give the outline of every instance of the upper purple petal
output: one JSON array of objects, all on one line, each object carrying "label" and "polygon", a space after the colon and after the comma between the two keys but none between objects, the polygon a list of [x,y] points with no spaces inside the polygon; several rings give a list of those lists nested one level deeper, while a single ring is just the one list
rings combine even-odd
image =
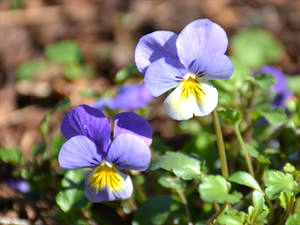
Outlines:
[{"label": "upper purple petal", "polygon": [[113,99],[111,98],[101,98],[101,99],[93,103],[91,106],[100,110],[104,109],[104,108],[108,107],[108,106]]},{"label": "upper purple petal", "polygon": [[193,61],[189,67],[189,71],[194,74],[196,74],[206,80],[222,80],[227,79],[233,74],[233,70],[234,68],[232,63],[229,58],[225,55],[221,54],[208,54],[203,56],[202,56]]},{"label": "upper purple petal", "polygon": [[265,73],[273,75],[276,79],[277,81],[274,85],[273,87],[277,94],[273,100],[272,104],[276,107],[285,107],[286,103],[286,100],[292,96],[292,94],[288,88],[286,78],[284,74],[278,69],[274,67],[270,66],[263,66],[260,70],[259,72],[261,73]]},{"label": "upper purple petal", "polygon": [[261,73],[271,74],[271,75],[275,76],[275,77],[277,81],[274,86],[274,88],[277,92],[281,92],[287,90],[287,85],[285,75],[278,69],[274,67],[270,66],[263,66],[260,70]]},{"label": "upper purple petal", "polygon": [[198,19],[188,24],[181,32],[178,36],[176,44],[177,48],[178,55],[182,63],[187,67],[189,66],[192,61],[198,58],[204,54],[211,53],[215,53],[224,54],[227,48],[228,42],[227,36],[223,28],[217,24],[207,19]]},{"label": "upper purple petal", "polygon": [[129,175],[127,175],[121,172],[119,172],[123,177],[125,181],[123,189],[118,192],[113,192],[115,191],[109,190],[106,185],[102,190],[96,190],[90,187],[88,183],[88,181],[89,177],[92,172],[88,172],[86,176],[85,181],[85,192],[86,196],[90,201],[95,202],[111,201],[128,199],[132,194],[133,190],[133,186],[132,181]]},{"label": "upper purple petal", "polygon": [[149,123],[143,118],[135,113],[131,112],[123,112],[113,116],[114,121],[115,119],[114,126],[114,138],[115,138],[119,135],[124,133],[128,133],[136,136],[142,140],[143,140],[149,147],[152,141],[152,129]]},{"label": "upper purple petal", "polygon": [[93,107],[100,109],[107,107],[114,110],[120,109],[129,110],[140,108],[142,107],[151,101],[153,97],[152,96],[144,84],[140,85],[130,85],[122,86],[118,89],[118,93],[116,97],[111,99],[101,99],[101,100],[94,103]]},{"label": "upper purple petal", "polygon": [[147,169],[151,160],[151,152],[148,146],[139,138],[133,135],[124,133],[116,137],[112,143],[110,148],[105,158],[109,162],[113,163],[118,169],[123,170],[136,170],[143,171]]},{"label": "upper purple petal", "polygon": [[135,53],[135,61],[138,68],[140,72],[145,73],[149,65],[153,62],[161,58],[165,58],[166,62],[172,64],[174,59],[178,60],[177,52],[175,43],[178,35],[170,31],[156,31],[149,34],[143,36],[139,41],[136,48]]},{"label": "upper purple petal", "polygon": [[175,67],[170,64],[166,63],[167,62],[163,59],[159,59],[150,65],[147,70],[144,81],[146,86],[152,95],[156,97],[171,89],[172,88],[176,87],[178,84],[188,72],[186,68],[179,64]]},{"label": "upper purple petal", "polygon": [[85,105],[81,105],[74,108],[67,113],[64,118],[61,126],[61,130],[64,136],[68,139],[74,136],[79,135],[83,135],[87,137],[96,144],[99,149],[103,151],[106,151],[110,143],[110,126],[109,119],[105,117],[105,115],[99,110],[95,108]]},{"label": "upper purple petal", "polygon": [[73,137],[64,143],[64,145],[62,146],[58,156],[58,159],[60,167],[64,169],[71,169],[88,168],[92,168],[102,161],[102,153],[98,151],[97,147],[94,142],[93,142],[88,138],[85,136],[79,135]]}]

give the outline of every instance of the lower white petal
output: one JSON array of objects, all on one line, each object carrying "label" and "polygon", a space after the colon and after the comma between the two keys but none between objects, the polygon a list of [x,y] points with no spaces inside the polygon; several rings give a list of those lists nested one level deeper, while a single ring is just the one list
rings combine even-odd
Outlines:
[{"label": "lower white petal", "polygon": [[113,201],[117,200],[121,200],[128,199],[132,195],[133,189],[133,185],[130,176],[119,171],[118,172],[124,179],[124,185],[122,189],[118,191],[114,191],[110,189],[106,186],[102,189],[100,190],[96,190],[90,186],[89,181],[89,177],[91,176],[92,172],[92,171],[88,173],[87,174],[85,180],[85,194],[88,199],[93,202]]},{"label": "lower white petal", "polygon": [[201,87],[201,95],[194,95],[193,93],[189,93],[187,96],[185,92],[185,97],[183,97],[183,88],[184,82],[183,82],[173,90],[164,101],[163,106],[167,114],[172,118],[176,120],[185,120],[189,119],[193,117],[193,115],[198,116],[204,116],[210,114],[214,109],[217,105],[218,101],[218,94],[217,89],[213,87],[210,83],[206,82],[199,83]]}]

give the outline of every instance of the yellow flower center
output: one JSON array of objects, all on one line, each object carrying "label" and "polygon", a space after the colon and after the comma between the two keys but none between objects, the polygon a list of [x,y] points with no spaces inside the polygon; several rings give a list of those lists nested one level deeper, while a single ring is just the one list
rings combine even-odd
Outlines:
[{"label": "yellow flower center", "polygon": [[201,99],[204,94],[205,96],[205,94],[201,86],[197,81],[196,76],[192,74],[188,74],[182,82],[183,82],[183,84],[181,88],[181,98],[186,99],[184,100],[188,99],[190,94],[191,94],[197,99]]},{"label": "yellow flower center", "polygon": [[113,191],[119,191],[123,189],[124,183],[124,179],[118,172],[114,165],[105,161],[102,161],[94,170],[90,176],[88,180],[88,182],[93,189],[98,190],[102,190],[106,185],[108,189],[109,189]]}]

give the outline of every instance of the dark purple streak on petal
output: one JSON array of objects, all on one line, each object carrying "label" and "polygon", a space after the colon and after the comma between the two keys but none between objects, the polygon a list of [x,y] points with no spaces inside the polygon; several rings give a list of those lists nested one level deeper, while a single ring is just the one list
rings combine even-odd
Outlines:
[{"label": "dark purple streak on petal", "polygon": [[221,54],[207,54],[194,60],[189,67],[189,71],[194,74],[196,74],[200,77],[203,77],[204,80],[224,80],[230,78],[233,73],[234,68],[232,63],[229,58],[225,55]]},{"label": "dark purple streak on petal", "polygon": [[188,72],[186,68],[178,66],[179,67],[175,67],[171,65],[166,63],[164,59],[159,59],[150,65],[146,72],[144,81],[146,85],[146,86],[152,95],[156,97],[171,89],[175,87],[181,82],[183,78]]},{"label": "dark purple streak on petal", "polygon": [[123,177],[125,181],[124,186],[122,190],[118,192],[112,192],[114,191],[108,189],[106,185],[102,190],[96,190],[90,187],[88,183],[88,179],[92,172],[88,172],[86,176],[85,181],[85,192],[86,196],[90,201],[95,202],[111,201],[118,200],[122,200],[127,199],[131,196],[133,191],[133,187],[131,179],[128,175],[121,172],[119,172]]},{"label": "dark purple streak on petal", "polygon": [[98,149],[104,152],[106,151],[110,143],[110,126],[109,119],[105,117],[105,115],[99,110],[95,108],[85,105],[81,105],[74,108],[67,113],[64,118],[61,126],[61,130],[65,138],[69,139],[74,136],[83,135],[87,137],[97,145]]}]

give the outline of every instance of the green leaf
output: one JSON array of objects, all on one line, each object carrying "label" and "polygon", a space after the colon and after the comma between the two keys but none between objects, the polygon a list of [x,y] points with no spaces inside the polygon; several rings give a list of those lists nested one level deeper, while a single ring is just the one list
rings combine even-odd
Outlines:
[{"label": "green leaf", "polygon": [[266,148],[264,151],[265,154],[271,155],[275,154],[279,154],[279,150],[274,149],[270,148]]},{"label": "green leaf", "polygon": [[279,197],[280,203],[281,206],[285,209],[286,209],[288,204],[290,200],[292,195],[289,193],[285,192],[281,192]]},{"label": "green leaf", "polygon": [[201,126],[199,122],[200,121],[192,120],[182,120],[184,121],[180,121],[179,124],[180,131],[185,134],[198,135],[201,130]]},{"label": "green leaf", "polygon": [[64,136],[60,135],[61,136],[52,137],[51,140],[50,151],[52,159],[53,158],[57,158],[57,157],[59,153],[60,149],[65,142],[66,142],[66,138]]},{"label": "green leaf", "polygon": [[70,103],[70,99],[69,98],[65,98],[56,104],[55,106],[48,115],[47,114],[41,123],[40,128],[40,130],[45,138],[48,137],[48,133],[50,126],[52,117],[54,113],[60,110],[62,110],[68,107],[69,107]]},{"label": "green leaf", "polygon": [[70,99],[68,98],[64,98],[63,100],[59,101],[51,111],[51,113],[54,113],[60,110],[63,110],[70,106]]},{"label": "green leaf", "polygon": [[[90,224],[89,221],[89,219],[85,217],[84,213],[72,212],[66,213],[60,210],[57,210],[55,214],[55,218],[56,224],[65,225],[70,225],[68,224],[75,225],[85,225]],[[111,225],[111,223],[110,223],[104,223],[102,224]],[[98,221],[100,222],[101,221],[102,223],[102,220]],[[104,220],[105,222],[105,219]]]},{"label": "green leaf", "polygon": [[227,210],[221,213],[222,214],[218,216],[217,221],[219,224],[224,225],[244,225],[245,223],[246,218],[246,214],[243,212],[238,212],[238,211],[234,209],[229,209],[231,210]]},{"label": "green leaf", "polygon": [[[265,203],[264,195],[260,192],[258,191],[254,191],[252,195],[252,200],[254,207],[253,206],[251,211],[251,205],[248,209],[250,222],[251,221],[253,222],[249,224],[263,224],[267,223],[267,217],[269,213],[269,210]],[[252,210],[252,215],[251,213]]]},{"label": "green leaf", "polygon": [[80,209],[85,206],[88,202],[88,201],[85,196],[85,186],[84,181],[86,173],[86,169],[81,169],[79,170],[69,170],[65,175],[61,183],[61,188],[59,192],[56,197],[56,201],[59,207],[65,212],[67,212],[71,210]]},{"label": "green leaf", "polygon": [[133,219],[134,224],[143,225],[159,225],[164,224],[164,223],[167,219],[170,213],[170,209],[172,201],[171,197],[167,195],[158,195],[153,197],[152,197],[140,206],[138,210],[134,212]]},{"label": "green leaf", "polygon": [[296,189],[297,188],[297,184],[294,180],[292,175],[290,174],[286,174],[280,171],[270,170],[268,170],[265,175],[264,184],[265,182],[266,187],[267,187],[265,191],[267,195],[271,200],[275,199],[279,197],[281,192],[293,193]]},{"label": "green leaf", "polygon": [[40,130],[44,137],[48,137],[48,132],[50,127],[50,123],[52,118],[52,114],[51,113],[47,115],[46,115],[42,121],[40,126]]},{"label": "green leaf", "polygon": [[8,163],[16,164],[17,165],[21,164],[23,159],[23,155],[21,151],[19,149],[15,148],[10,148],[4,149],[6,148],[0,148],[0,159],[5,162]]},{"label": "green leaf", "polygon": [[116,84],[123,84],[129,77],[134,76],[138,74],[140,74],[138,69],[137,68],[135,64],[133,64],[118,71],[115,77],[115,80],[114,80]]},{"label": "green leaf", "polygon": [[15,10],[24,9],[25,7],[25,2],[24,4],[23,0],[11,0],[9,3],[9,7],[7,7],[11,10]]},{"label": "green leaf", "polygon": [[245,145],[246,145],[247,150],[250,154],[252,156],[256,158],[260,155],[259,151],[255,149],[251,144],[250,146],[247,142]]},{"label": "green leaf", "polygon": [[219,115],[227,122],[233,125],[234,126],[238,126],[238,125],[242,119],[242,117],[240,111],[233,109],[227,108],[229,109],[226,109],[222,111],[218,111]]},{"label": "green leaf", "polygon": [[254,82],[259,86],[262,88],[266,89],[271,87],[276,83],[276,79],[273,75],[267,74],[259,74],[254,77]]},{"label": "green leaf", "polygon": [[231,184],[225,180],[222,176],[216,175],[218,176],[209,175],[211,176],[208,176],[204,177],[203,181],[204,182],[199,185],[199,190],[201,197],[204,201],[207,201],[212,203],[216,201],[220,203],[228,202],[233,204],[239,202],[242,197],[241,193],[235,191],[231,194],[229,194],[230,188],[231,188]]},{"label": "green leaf", "polygon": [[164,153],[169,151],[173,151],[173,150],[163,139],[158,136],[155,135],[153,138],[152,142],[151,147],[157,151],[157,152]]},{"label": "green leaf", "polygon": [[251,156],[255,157],[261,164],[269,164],[271,163],[269,158],[259,153],[259,151],[258,151],[252,146],[246,143],[246,145],[245,143],[247,149]]},{"label": "green leaf", "polygon": [[35,144],[32,148],[32,153],[35,158],[37,154],[38,155],[45,153],[46,149],[46,147],[44,143],[40,143],[42,144]]},{"label": "green leaf", "polygon": [[273,125],[279,125],[283,123],[287,120],[287,117],[285,112],[283,108],[277,107],[279,108],[272,108],[272,106],[267,104],[261,106],[256,109],[261,115],[265,117],[268,121],[269,122]]},{"label": "green leaf", "polygon": [[51,44],[46,47],[46,56],[50,58],[52,60],[56,62],[66,64],[71,63],[80,64],[82,59],[82,55],[81,51],[79,47],[75,42],[71,41],[62,41],[57,43]]},{"label": "green leaf", "polygon": [[160,177],[158,181],[163,187],[168,188],[174,189],[178,191],[182,191],[185,187],[186,183],[182,179],[175,177],[165,176],[161,176],[163,177]]},{"label": "green leaf", "polygon": [[299,225],[300,217],[300,213],[298,213],[300,212],[296,213],[293,215],[289,216],[288,220],[286,221],[285,225]]},{"label": "green leaf", "polygon": [[17,79],[24,80],[30,80],[34,78],[37,73],[47,68],[48,64],[45,60],[43,60],[37,59],[39,60],[34,60],[23,63],[20,66],[17,70],[16,73]]},{"label": "green leaf", "polygon": [[88,88],[85,88],[80,91],[80,95],[84,97],[100,98],[101,98],[101,96],[102,92],[101,94],[99,93],[94,89],[90,87],[86,87]]},{"label": "green leaf", "polygon": [[194,178],[199,177],[201,174],[201,162],[193,157],[187,155],[179,152],[166,152],[166,154],[162,156],[160,156],[157,160],[153,162],[150,168],[152,170],[163,169],[168,171],[172,171],[176,176],[181,178],[185,180],[190,180]]},{"label": "green leaf", "polygon": [[252,199],[255,210],[257,215],[263,211],[263,206],[264,208],[265,201],[264,197],[262,193],[258,191],[254,191],[252,194]]},{"label": "green leaf", "polygon": [[288,162],[289,163],[286,163],[283,169],[284,171],[288,173],[292,173],[296,171],[296,169],[292,164]]},{"label": "green leaf", "polygon": [[83,65],[82,65],[78,63],[68,63],[63,66],[63,75],[67,80],[72,81],[79,79],[81,77],[88,77],[92,75],[92,71],[90,67]]},{"label": "green leaf", "polygon": [[238,89],[240,90],[246,83],[246,82],[254,79],[254,78],[251,72],[246,65],[243,64],[238,60],[234,58],[231,58],[231,60],[234,66],[234,70],[233,74],[229,79],[225,80],[218,80],[214,81],[217,85],[219,90],[219,87],[227,92],[233,92]]},{"label": "green leaf", "polygon": [[274,109],[272,111],[262,112],[262,114],[268,121],[269,122],[273,125],[278,125],[284,123],[287,119],[287,117],[285,113],[283,108],[278,108]]},{"label": "green leaf", "polygon": [[82,76],[83,72],[80,64],[74,63],[68,63],[70,64],[66,64],[63,68],[63,72],[64,71],[63,75],[67,80],[72,81],[76,80]]},{"label": "green leaf", "polygon": [[255,179],[248,173],[246,172],[241,171],[234,173],[229,179],[229,181],[240,184],[240,185],[244,185],[249,187],[255,190],[261,191],[261,189],[259,185]]},{"label": "green leaf", "polygon": [[299,90],[300,84],[300,76],[298,75],[294,75],[296,76],[286,76],[288,83],[288,88],[294,93],[300,94],[300,88]]},{"label": "green leaf", "polygon": [[283,54],[283,47],[280,42],[276,39],[269,33],[264,30],[260,29],[250,29],[243,32],[238,33],[232,40],[232,50],[234,57],[238,58],[244,64],[252,68],[258,68],[265,64],[270,64],[278,62],[281,58]]}]

